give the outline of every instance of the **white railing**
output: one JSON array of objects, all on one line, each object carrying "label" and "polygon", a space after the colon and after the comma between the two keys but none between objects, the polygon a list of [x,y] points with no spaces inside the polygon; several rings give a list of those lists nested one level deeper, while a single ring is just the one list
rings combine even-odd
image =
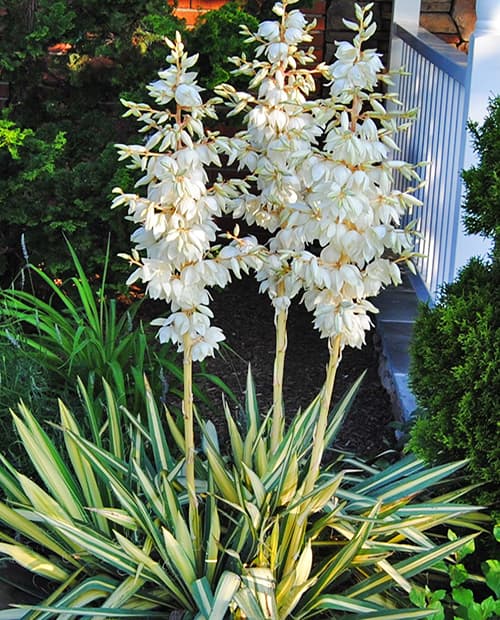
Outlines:
[{"label": "white railing", "polygon": [[[443,284],[451,281],[469,258],[476,254],[484,255],[490,246],[478,237],[465,235],[462,222],[461,206],[463,194],[461,171],[474,163],[474,155],[468,141],[467,119],[481,121],[486,113],[488,97],[500,92],[500,63],[496,60],[500,43],[500,19],[495,31],[494,14],[500,6],[500,0],[495,8],[488,0],[477,0],[478,26],[468,56],[417,26],[420,2],[416,0],[394,0],[394,13],[391,40],[391,70],[402,66],[411,74],[398,80],[397,89],[406,107],[419,109],[419,118],[410,131],[399,136],[403,158],[414,163],[425,161],[430,163],[420,171],[425,184],[418,196],[425,205],[411,216],[418,218],[418,230],[421,236],[415,249],[423,256],[415,260],[419,275],[432,298]],[[485,38],[496,45],[485,55]],[[491,53],[494,49],[496,54],[493,69]]]}]

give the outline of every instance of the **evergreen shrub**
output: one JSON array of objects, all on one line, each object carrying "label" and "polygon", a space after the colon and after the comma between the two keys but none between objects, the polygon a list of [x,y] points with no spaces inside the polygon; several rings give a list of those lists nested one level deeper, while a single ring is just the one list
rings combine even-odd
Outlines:
[{"label": "evergreen shrub", "polygon": [[435,306],[422,305],[416,321],[411,351],[410,379],[420,410],[411,432],[409,448],[429,462],[445,462],[451,459],[470,458],[470,482],[486,484],[475,492],[479,502],[499,503],[498,474],[500,470],[500,321],[498,313],[500,298],[500,269],[497,263],[489,264],[474,258],[462,271],[457,280],[445,288]]},{"label": "evergreen shrub", "polygon": [[429,461],[443,462],[450,458],[470,458],[470,482],[482,484],[474,493],[476,500],[499,507],[498,473],[500,468],[500,321],[498,310],[500,299],[500,263],[499,259],[500,205],[500,97],[490,101],[489,113],[482,126],[470,124],[474,147],[478,155],[478,164],[462,174],[466,185],[465,205],[465,223],[469,233],[478,233],[493,240],[493,246],[489,260],[474,258],[462,270],[455,281],[443,288],[434,307],[422,305],[416,322],[411,352],[410,382],[419,406],[418,415],[410,434],[409,448]]}]

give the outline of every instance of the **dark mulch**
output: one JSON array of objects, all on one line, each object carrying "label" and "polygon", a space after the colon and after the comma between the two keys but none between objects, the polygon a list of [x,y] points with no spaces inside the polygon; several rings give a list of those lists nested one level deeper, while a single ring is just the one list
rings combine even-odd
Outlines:
[{"label": "dark mulch", "polygon": [[[272,379],[274,352],[274,335],[273,312],[268,297],[258,293],[258,285],[253,278],[246,277],[235,282],[222,291],[214,291],[211,307],[215,315],[213,323],[224,330],[227,344],[232,350],[207,361],[207,370],[221,377],[242,401],[244,392],[247,367],[250,361],[262,411],[266,411],[272,401]],[[337,446],[364,457],[373,457],[394,445],[394,429],[390,426],[394,419],[389,396],[380,383],[378,372],[379,359],[376,334],[372,331],[367,337],[367,345],[361,350],[346,348],[337,374],[335,393],[335,401],[339,399],[366,368],[367,374],[353,406],[342,427]],[[286,415],[292,415],[299,407],[304,408],[318,393],[323,383],[328,354],[326,340],[320,338],[312,326],[311,316],[302,305],[294,303],[290,311],[288,326],[288,346],[285,371],[284,399]],[[216,388],[212,388],[212,396],[216,397]]]}]

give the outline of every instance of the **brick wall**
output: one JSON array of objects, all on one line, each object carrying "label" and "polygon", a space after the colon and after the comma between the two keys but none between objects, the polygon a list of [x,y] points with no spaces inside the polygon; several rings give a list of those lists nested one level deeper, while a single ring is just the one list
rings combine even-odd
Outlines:
[{"label": "brick wall", "polygon": [[[346,28],[342,20],[347,19],[354,20],[354,0],[329,0],[327,12],[325,40],[326,38],[325,57],[326,61],[331,61],[335,50],[335,41],[352,40],[353,32]],[[377,30],[370,43],[370,47],[376,48],[383,56],[383,63],[387,64],[387,56],[389,45],[389,40],[392,12],[392,0],[374,0],[372,11],[374,15],[374,20],[377,25]],[[362,6],[369,2],[357,2]]]},{"label": "brick wall", "polygon": [[312,44],[315,47],[318,60],[321,61],[325,59],[326,39],[327,17],[328,4],[327,0],[315,0],[310,8],[302,7],[302,12],[307,16],[308,20],[316,19],[317,23],[316,27],[312,34],[314,38]]},{"label": "brick wall", "polygon": [[185,20],[188,27],[193,27],[198,17],[202,14],[208,11],[217,9],[226,3],[227,0],[176,0],[175,3],[169,0],[171,4],[176,6],[175,13],[178,17]]},{"label": "brick wall", "polygon": [[467,51],[470,37],[474,29],[476,19],[475,6],[475,0],[422,0],[420,23],[422,27],[435,34],[445,41],[456,46],[460,50]]}]

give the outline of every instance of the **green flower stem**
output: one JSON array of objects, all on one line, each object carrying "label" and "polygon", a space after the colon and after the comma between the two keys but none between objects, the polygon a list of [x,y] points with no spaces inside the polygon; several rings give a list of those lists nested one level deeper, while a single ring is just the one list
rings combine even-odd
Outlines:
[{"label": "green flower stem", "polygon": [[[273,375],[273,410],[271,432],[271,452],[275,453],[283,436],[284,419],[283,396],[283,384],[285,357],[287,346],[287,331],[286,327],[288,312],[287,310],[282,310],[275,315],[276,333],[276,345]],[[284,283],[278,284],[278,295],[284,295]]]},{"label": "green flower stem", "polygon": [[324,443],[328,422],[328,418],[335,380],[336,372],[341,359],[341,336],[338,335],[329,339],[329,350],[330,354],[329,361],[327,368],[326,378],[321,397],[320,411],[317,424],[315,429],[313,443],[310,465],[305,483],[304,494],[310,493],[313,489],[319,474],[321,462],[324,450]]},{"label": "green flower stem", "polygon": [[184,422],[184,435],[186,470],[186,487],[188,496],[189,510],[189,520],[194,547],[198,549],[200,538],[200,524],[198,510],[198,503],[196,495],[195,474],[195,454],[194,431],[194,417],[192,373],[192,340],[189,332],[183,335],[184,358],[183,359],[184,381],[184,386],[182,407]]}]

